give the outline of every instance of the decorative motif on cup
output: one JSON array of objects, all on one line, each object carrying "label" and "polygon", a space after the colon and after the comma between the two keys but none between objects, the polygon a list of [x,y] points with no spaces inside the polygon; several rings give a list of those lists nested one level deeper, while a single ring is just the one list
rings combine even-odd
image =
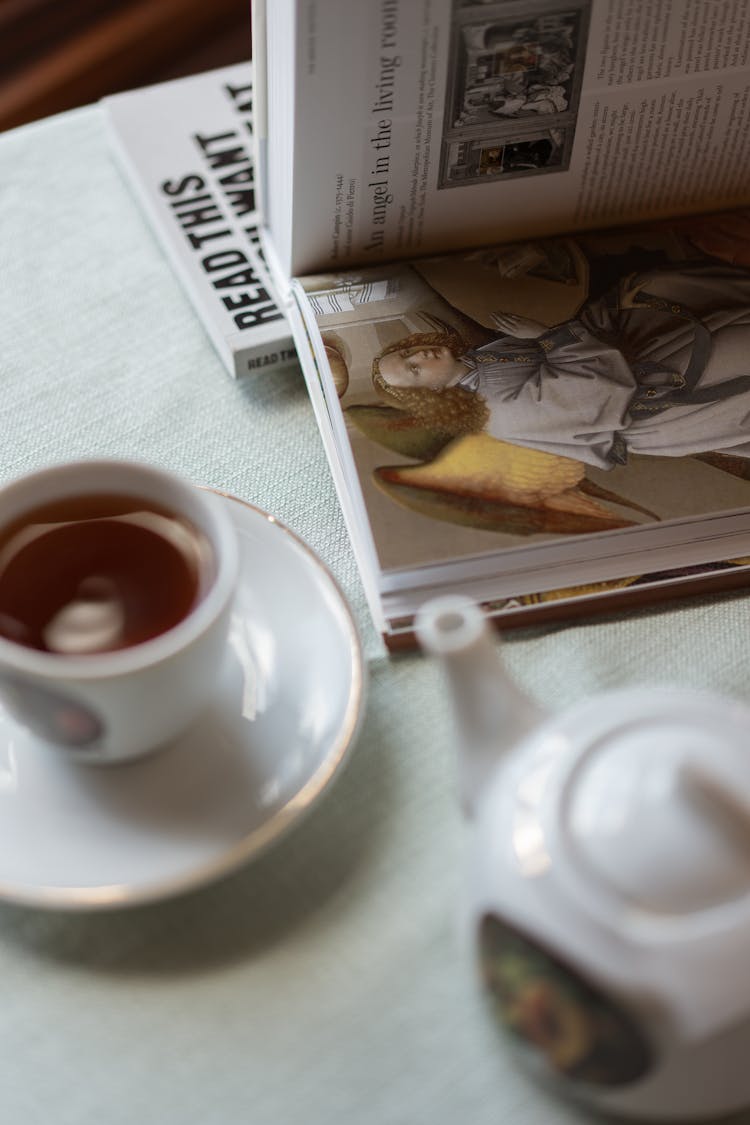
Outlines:
[{"label": "decorative motif on cup", "polygon": [[494,1013],[515,1042],[558,1077],[595,1086],[613,1087],[628,1084],[642,1078],[654,1067],[652,1051],[633,1019],[620,1005],[534,941],[493,915],[483,916],[479,929],[479,960],[484,981],[492,997]]},{"label": "decorative motif on cup", "polygon": [[5,675],[0,678],[0,690],[10,713],[35,734],[47,741],[67,748],[95,750],[104,731],[104,723],[92,710],[79,702],[57,691],[19,677]]}]

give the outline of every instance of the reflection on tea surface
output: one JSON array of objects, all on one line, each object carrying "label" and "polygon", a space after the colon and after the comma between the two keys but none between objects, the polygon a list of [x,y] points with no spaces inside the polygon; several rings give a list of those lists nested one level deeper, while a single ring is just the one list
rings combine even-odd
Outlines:
[{"label": "reflection on tea surface", "polygon": [[102,494],[78,495],[35,507],[0,530],[0,636],[38,650],[70,655],[111,651],[130,647],[166,632],[187,616],[212,580],[212,548],[203,534],[189,520],[156,504],[134,496]]}]

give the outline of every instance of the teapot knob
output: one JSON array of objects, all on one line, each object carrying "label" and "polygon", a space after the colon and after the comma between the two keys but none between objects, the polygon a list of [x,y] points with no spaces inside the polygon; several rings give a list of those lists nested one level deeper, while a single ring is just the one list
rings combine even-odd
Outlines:
[{"label": "teapot knob", "polygon": [[561,798],[561,822],[580,867],[607,893],[653,915],[685,916],[731,901],[750,892],[750,789],[745,748],[750,732],[726,721],[731,705],[699,694],[689,697],[644,689],[639,693],[608,697],[605,729],[583,750]]}]

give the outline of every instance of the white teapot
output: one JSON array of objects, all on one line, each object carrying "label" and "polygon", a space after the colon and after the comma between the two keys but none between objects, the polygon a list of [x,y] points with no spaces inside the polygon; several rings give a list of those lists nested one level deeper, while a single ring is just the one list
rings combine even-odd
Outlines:
[{"label": "white teapot", "polygon": [[609,1113],[662,1119],[718,1116],[750,1103],[750,708],[729,699],[666,688],[620,690],[600,695],[557,717],[544,714],[515,687],[505,673],[481,609],[463,597],[443,597],[425,604],[415,626],[422,649],[442,660],[456,711],[462,800],[476,827],[470,875],[471,918],[480,967],[497,1015],[537,1074]]}]

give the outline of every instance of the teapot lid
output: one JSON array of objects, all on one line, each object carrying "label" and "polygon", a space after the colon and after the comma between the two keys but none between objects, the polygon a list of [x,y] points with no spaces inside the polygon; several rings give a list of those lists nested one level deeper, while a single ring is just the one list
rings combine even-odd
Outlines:
[{"label": "teapot lid", "polygon": [[576,861],[607,893],[653,915],[685,916],[737,901],[750,892],[750,726],[746,709],[709,696],[631,691],[619,699],[611,696],[592,724],[583,722],[584,745],[568,778],[563,799],[561,828]]}]

